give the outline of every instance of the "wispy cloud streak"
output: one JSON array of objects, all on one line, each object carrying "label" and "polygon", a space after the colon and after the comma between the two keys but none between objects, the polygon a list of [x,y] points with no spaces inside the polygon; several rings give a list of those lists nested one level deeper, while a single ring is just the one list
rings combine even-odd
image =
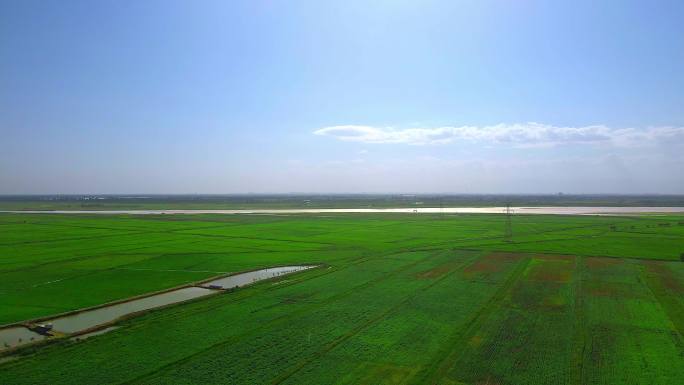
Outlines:
[{"label": "wispy cloud streak", "polygon": [[344,125],[325,127],[314,131],[315,135],[329,136],[339,140],[372,144],[395,143],[414,145],[436,145],[457,142],[480,142],[494,144],[507,144],[519,147],[536,146],[554,146],[566,144],[601,144],[625,147],[641,146],[666,142],[670,143],[674,141],[684,143],[684,127],[651,127],[643,129],[627,128],[611,128],[604,125],[595,125],[575,127],[566,127],[531,122],[519,124],[501,124],[489,126],[447,126],[431,128],[412,128],[398,129],[390,127],[378,127],[362,125]]}]

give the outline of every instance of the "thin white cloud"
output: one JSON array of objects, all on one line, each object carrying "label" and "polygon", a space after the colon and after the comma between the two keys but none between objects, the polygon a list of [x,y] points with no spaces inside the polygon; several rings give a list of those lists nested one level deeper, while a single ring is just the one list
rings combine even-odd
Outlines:
[{"label": "thin white cloud", "polygon": [[444,144],[461,141],[478,142],[497,144],[507,144],[519,147],[534,146],[553,146],[565,144],[605,144],[623,147],[638,146],[665,142],[669,143],[676,142],[684,143],[684,127],[652,127],[644,129],[625,128],[617,129],[601,125],[574,127],[562,127],[531,122],[520,124],[501,124],[489,126],[448,126],[432,128],[415,128],[397,129],[389,127],[379,127],[360,125],[344,125],[325,127],[314,131],[315,135],[329,136],[339,140],[372,144],[385,143],[399,143],[413,145],[429,145]]}]

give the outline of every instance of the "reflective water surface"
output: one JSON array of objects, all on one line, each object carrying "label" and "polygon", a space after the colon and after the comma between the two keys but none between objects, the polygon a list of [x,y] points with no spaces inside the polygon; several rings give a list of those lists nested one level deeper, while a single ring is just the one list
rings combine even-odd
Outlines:
[{"label": "reflective water surface", "polygon": [[[309,266],[289,266],[269,268],[237,274],[209,281],[200,285],[201,287],[194,286],[182,288],[129,301],[106,306],[56,318],[41,323],[51,323],[54,331],[69,334],[77,333],[109,323],[127,315],[222,292],[221,289],[229,289],[246,286],[260,281],[312,268],[317,266],[307,265]],[[48,338],[32,331],[22,325],[0,329],[0,351]],[[109,327],[104,329],[94,331],[75,337],[80,340],[107,332],[116,329],[116,327]]]},{"label": "reflective water surface", "polygon": [[0,351],[12,348],[18,346],[42,340],[48,338],[40,334],[33,332],[27,328],[22,326],[16,326],[3,329],[0,329]]},{"label": "reflective water surface", "polygon": [[202,285],[204,287],[219,287],[225,289],[244,286],[262,280],[296,272],[311,268],[316,266],[288,266],[284,267],[278,267],[259,270],[230,276],[210,281]]},{"label": "reflective water surface", "polygon": [[[36,210],[16,211],[8,210],[0,213],[89,214],[136,214],[143,215],[180,214],[300,214],[331,213],[466,213],[487,213],[492,214],[505,213],[506,207],[447,207],[443,208],[417,207],[415,208],[356,208],[334,209],[267,209],[245,210],[58,210],[46,211]],[[621,207],[614,206],[604,207],[556,206],[541,206],[537,207],[511,207],[514,213],[523,214],[549,214],[566,215],[619,214],[657,213],[684,213],[684,207],[633,207],[629,206]]]},{"label": "reflective water surface", "polygon": [[73,333],[84,330],[89,329],[102,324],[114,321],[120,317],[140,311],[152,309],[179,302],[216,293],[216,291],[198,287],[188,287],[155,295],[113,305],[85,311],[71,315],[53,319],[45,322],[52,323],[55,330],[65,333]]}]

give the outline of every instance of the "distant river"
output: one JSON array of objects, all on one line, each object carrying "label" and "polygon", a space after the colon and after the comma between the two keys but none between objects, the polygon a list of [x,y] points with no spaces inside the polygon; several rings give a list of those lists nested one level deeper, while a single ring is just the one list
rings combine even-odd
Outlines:
[{"label": "distant river", "polygon": [[[501,214],[506,211],[506,207],[471,207],[445,208],[421,207],[419,208],[356,208],[322,209],[313,208],[309,209],[257,209],[251,210],[247,209],[229,210],[52,210],[0,211],[0,213],[58,214],[121,214],[144,215],[177,214],[309,214],[332,213],[467,213]],[[510,207],[514,214],[545,214],[568,215],[616,215],[650,213],[684,213],[684,207],[575,207],[553,206],[543,206],[539,207]]]}]

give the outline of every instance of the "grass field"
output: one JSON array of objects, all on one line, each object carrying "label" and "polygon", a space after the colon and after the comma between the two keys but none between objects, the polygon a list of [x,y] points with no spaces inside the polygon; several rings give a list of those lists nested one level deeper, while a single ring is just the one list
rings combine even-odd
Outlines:
[{"label": "grass field", "polygon": [[21,352],[20,358],[0,364],[0,384],[140,383],[147,384],[325,384],[435,383],[440,384],[665,384],[684,383],[684,262],[684,218],[675,216],[620,217],[555,216],[514,216],[512,243],[504,240],[505,217],[494,215],[449,215],[361,214],[269,216],[192,215],[129,216],[0,214],[0,325],[59,313],[197,281],[228,272],[299,263],[318,263],[326,266],[232,292],[156,311],[122,322],[117,330],[79,342],[64,340]]}]

